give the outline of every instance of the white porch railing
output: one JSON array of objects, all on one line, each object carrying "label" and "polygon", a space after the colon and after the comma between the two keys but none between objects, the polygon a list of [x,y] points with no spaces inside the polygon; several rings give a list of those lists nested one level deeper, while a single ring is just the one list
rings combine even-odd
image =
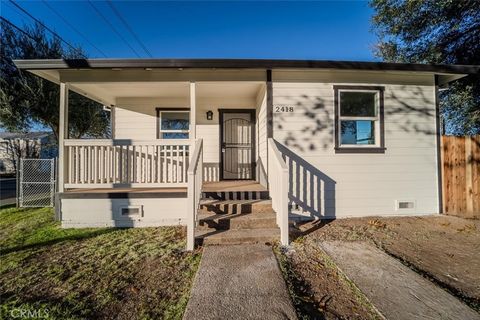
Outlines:
[{"label": "white porch railing", "polygon": [[189,140],[154,140],[150,141],[128,140],[107,140],[103,139],[89,140],[76,140],[70,139],[64,141],[66,162],[65,175],[65,188],[118,187],[160,187],[164,186],[187,187],[187,169],[189,158]]},{"label": "white porch railing", "polygon": [[195,144],[193,152],[188,169],[188,208],[187,215],[188,213],[187,222],[187,250],[194,250],[195,232],[195,227],[197,219],[197,214],[201,197],[203,180],[203,139],[198,139]]},{"label": "white porch railing", "polygon": [[277,223],[280,229],[280,240],[282,245],[289,245],[289,224],[288,217],[289,219],[288,200],[288,189],[289,179],[288,168],[283,159],[281,154],[272,138],[268,138],[268,183],[270,196],[272,199],[272,208],[275,210]]}]

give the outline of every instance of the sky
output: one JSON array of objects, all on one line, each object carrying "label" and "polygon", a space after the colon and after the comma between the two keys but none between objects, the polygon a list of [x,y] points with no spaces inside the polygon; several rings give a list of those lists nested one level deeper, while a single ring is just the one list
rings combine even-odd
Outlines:
[{"label": "sky", "polygon": [[[88,54],[89,58],[149,58],[148,52],[155,58],[241,58],[342,60],[371,61],[376,60],[371,51],[377,39],[371,30],[370,21],[373,12],[367,2],[361,1],[274,2],[270,1],[254,2],[208,2],[112,1],[114,9],[105,1],[50,1],[46,4],[42,1],[17,1],[19,5],[70,43],[80,45]],[[1,0],[1,15],[20,27],[32,23],[32,19],[17,9],[8,1]],[[128,23],[127,28],[114,10]],[[64,22],[51,8],[69,23]],[[72,27],[81,33],[83,37],[73,30]],[[96,12],[92,5],[101,13]],[[108,22],[102,19],[102,14]],[[135,35],[130,32],[129,27]]]}]

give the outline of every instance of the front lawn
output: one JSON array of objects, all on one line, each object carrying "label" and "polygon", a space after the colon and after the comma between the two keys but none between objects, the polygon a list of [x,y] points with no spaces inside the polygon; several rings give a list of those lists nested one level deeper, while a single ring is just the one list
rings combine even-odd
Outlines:
[{"label": "front lawn", "polygon": [[101,229],[61,229],[58,222],[53,221],[53,213],[51,209],[12,209],[0,209],[0,291],[1,311],[0,318],[4,319],[18,316],[20,312],[39,312],[51,319],[181,319],[187,302],[192,282],[200,260],[200,252],[184,253],[185,241],[185,232],[183,228],[177,227],[122,229],[109,228]]}]

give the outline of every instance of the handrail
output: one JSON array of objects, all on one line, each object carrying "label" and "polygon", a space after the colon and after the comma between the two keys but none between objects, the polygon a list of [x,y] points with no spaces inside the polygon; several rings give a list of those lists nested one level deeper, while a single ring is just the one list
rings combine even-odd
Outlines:
[{"label": "handrail", "polygon": [[269,138],[268,141],[272,146],[272,152],[275,157],[276,162],[277,161],[281,168],[282,172],[288,172],[288,167],[283,159],[283,158],[280,152],[276,146],[273,138]]},{"label": "handrail", "polygon": [[195,144],[192,157],[191,157],[187,173],[188,177],[188,200],[187,221],[187,250],[194,250],[195,232],[195,228],[198,208],[200,203],[202,190],[203,178],[203,139],[198,139]]},{"label": "handrail", "polygon": [[192,142],[188,139],[167,139],[145,140],[119,139],[64,139],[64,146],[118,146],[141,145],[188,145]]},{"label": "handrail", "polygon": [[281,244],[285,246],[289,244],[289,215],[288,202],[289,170],[279,151],[273,138],[268,138],[268,179],[270,195],[272,199],[272,206],[276,213],[277,224],[280,229],[280,238]]},{"label": "handrail", "polygon": [[188,169],[188,174],[194,174],[196,170],[197,170],[199,157],[202,151],[203,143],[203,139],[198,139],[195,144],[194,148],[194,152],[191,158]]}]

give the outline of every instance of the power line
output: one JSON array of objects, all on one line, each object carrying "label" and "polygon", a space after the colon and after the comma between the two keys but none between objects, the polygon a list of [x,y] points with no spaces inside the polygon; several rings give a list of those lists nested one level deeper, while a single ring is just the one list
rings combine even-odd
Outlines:
[{"label": "power line", "polygon": [[124,25],[129,31],[147,54],[149,57],[153,58],[152,54],[149,51],[144,44],[133,30],[128,23],[123,17],[110,0],[107,1],[107,2],[117,17],[121,20]]},{"label": "power line", "polygon": [[43,3],[67,25],[74,31],[79,35],[101,54],[106,58],[108,56],[94,44],[82,33],[77,29],[66,19],[56,10],[50,5],[49,5],[47,1],[43,0],[42,1]]},{"label": "power line", "polygon": [[7,19],[3,17],[0,16],[0,18],[1,20],[17,30],[26,36],[35,41],[38,42],[38,39],[36,39],[31,35]]},{"label": "power line", "polygon": [[138,58],[140,58],[140,56],[138,53],[126,40],[115,28],[111,22],[105,17],[97,7],[95,7],[91,1],[92,0],[88,0],[88,2],[90,5],[99,16],[108,24],[111,29],[120,39],[124,41],[127,46],[131,49]]},{"label": "power line", "polygon": [[65,40],[59,35],[48,27],[42,22],[38,19],[36,18],[18,4],[11,0],[9,0],[9,2],[22,12],[38,23],[47,30],[67,45],[82,56],[82,57],[86,57],[85,56],[79,49],[75,47]]},{"label": "power line", "polygon": [[21,33],[34,41],[38,44],[44,46],[42,47],[47,48],[47,45],[44,43],[40,41],[40,39],[34,37],[30,34],[13,23],[7,19],[3,17],[0,17],[2,21],[9,25],[13,28],[17,30]]}]

